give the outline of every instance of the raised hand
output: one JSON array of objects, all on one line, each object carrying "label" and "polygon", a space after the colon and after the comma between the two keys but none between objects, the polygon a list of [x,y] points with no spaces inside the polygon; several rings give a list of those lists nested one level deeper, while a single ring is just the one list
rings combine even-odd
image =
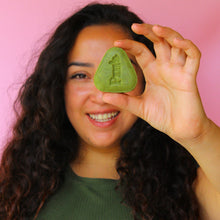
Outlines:
[{"label": "raised hand", "polygon": [[204,112],[196,84],[196,75],[199,67],[200,57],[200,53],[197,47],[190,41],[185,39],[178,33],[170,28],[145,24],[133,24],[132,29],[135,33],[144,35],[154,43],[154,47],[156,54],[156,59],[144,44],[131,40],[121,40],[115,42],[115,46],[121,47],[128,53],[134,55],[143,72],[146,82],[146,86],[142,95],[135,97],[128,94],[104,94],[102,99],[106,102],[127,110],[145,120],[155,128],[167,134],[174,139],[180,142],[184,140],[191,140],[196,138],[206,131],[209,125],[209,121]]}]

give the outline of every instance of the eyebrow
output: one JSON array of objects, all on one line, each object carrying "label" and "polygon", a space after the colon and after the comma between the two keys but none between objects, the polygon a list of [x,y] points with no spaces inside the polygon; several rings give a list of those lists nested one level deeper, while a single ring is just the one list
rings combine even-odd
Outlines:
[{"label": "eyebrow", "polygon": [[78,66],[87,67],[91,67],[94,65],[90,63],[78,62],[72,62],[70,63],[69,63],[67,67],[69,68],[69,67],[73,65]]},{"label": "eyebrow", "polygon": [[[93,67],[94,65],[90,63],[78,62],[73,62],[69,63],[67,67],[69,68],[69,67],[73,65],[77,66],[88,67]],[[133,63],[135,65],[137,65],[136,61],[135,63],[131,58],[129,58],[132,64]]]}]

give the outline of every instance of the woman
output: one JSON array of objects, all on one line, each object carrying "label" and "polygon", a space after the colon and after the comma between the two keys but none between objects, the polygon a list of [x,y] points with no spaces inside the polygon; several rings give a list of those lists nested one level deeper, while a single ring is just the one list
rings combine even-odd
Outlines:
[{"label": "woman", "polygon": [[[29,77],[21,89],[18,100],[21,105],[20,115],[14,128],[14,137],[6,147],[1,161],[0,198],[0,207],[1,219],[147,219],[185,219],[220,219],[220,195],[219,156],[220,130],[205,114],[198,92],[195,80],[199,64],[200,52],[192,42],[184,39],[180,34],[169,28],[145,24],[134,14],[122,6],[114,5],[91,4],[80,10],[61,24],[49,41],[40,56],[33,74]],[[125,94],[105,94],[95,88],[93,81],[94,74],[106,50],[113,46],[120,47],[126,51],[137,73],[138,83],[134,90]]]}]

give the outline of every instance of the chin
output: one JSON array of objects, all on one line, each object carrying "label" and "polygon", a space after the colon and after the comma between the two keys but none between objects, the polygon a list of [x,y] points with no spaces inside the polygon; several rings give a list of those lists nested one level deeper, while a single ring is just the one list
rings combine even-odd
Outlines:
[{"label": "chin", "polygon": [[116,140],[112,140],[112,141],[106,137],[104,138],[102,138],[98,137],[100,138],[90,139],[89,137],[85,140],[84,138],[83,142],[85,142],[82,144],[88,147],[90,146],[91,147],[99,149],[104,149],[119,148],[120,146],[120,139]]}]

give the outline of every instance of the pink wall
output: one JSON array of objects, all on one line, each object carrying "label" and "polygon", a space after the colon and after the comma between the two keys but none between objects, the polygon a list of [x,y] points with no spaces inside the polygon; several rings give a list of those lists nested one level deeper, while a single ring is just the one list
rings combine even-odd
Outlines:
[{"label": "pink wall", "polygon": [[[48,37],[47,33],[54,29],[61,19],[66,17],[75,9],[91,1],[69,0],[38,0],[32,1],[26,0],[2,1],[0,9],[0,28],[1,32],[0,41],[0,62],[1,70],[0,93],[0,101],[1,105],[0,112],[0,150],[10,133],[10,129],[14,116],[12,106],[18,90],[22,82],[25,78],[26,67],[31,57],[36,56],[38,50],[43,44]],[[202,52],[202,57],[201,64],[198,76],[198,85],[203,103],[208,116],[220,126],[220,72],[219,57],[220,45],[219,41],[220,37],[220,26],[219,24],[220,0],[183,0],[185,1],[175,0],[119,0],[117,1],[99,1],[102,2],[115,2],[128,5],[133,11],[137,13],[147,22],[154,24],[155,23],[172,27],[178,31],[184,36],[195,42]]]}]

